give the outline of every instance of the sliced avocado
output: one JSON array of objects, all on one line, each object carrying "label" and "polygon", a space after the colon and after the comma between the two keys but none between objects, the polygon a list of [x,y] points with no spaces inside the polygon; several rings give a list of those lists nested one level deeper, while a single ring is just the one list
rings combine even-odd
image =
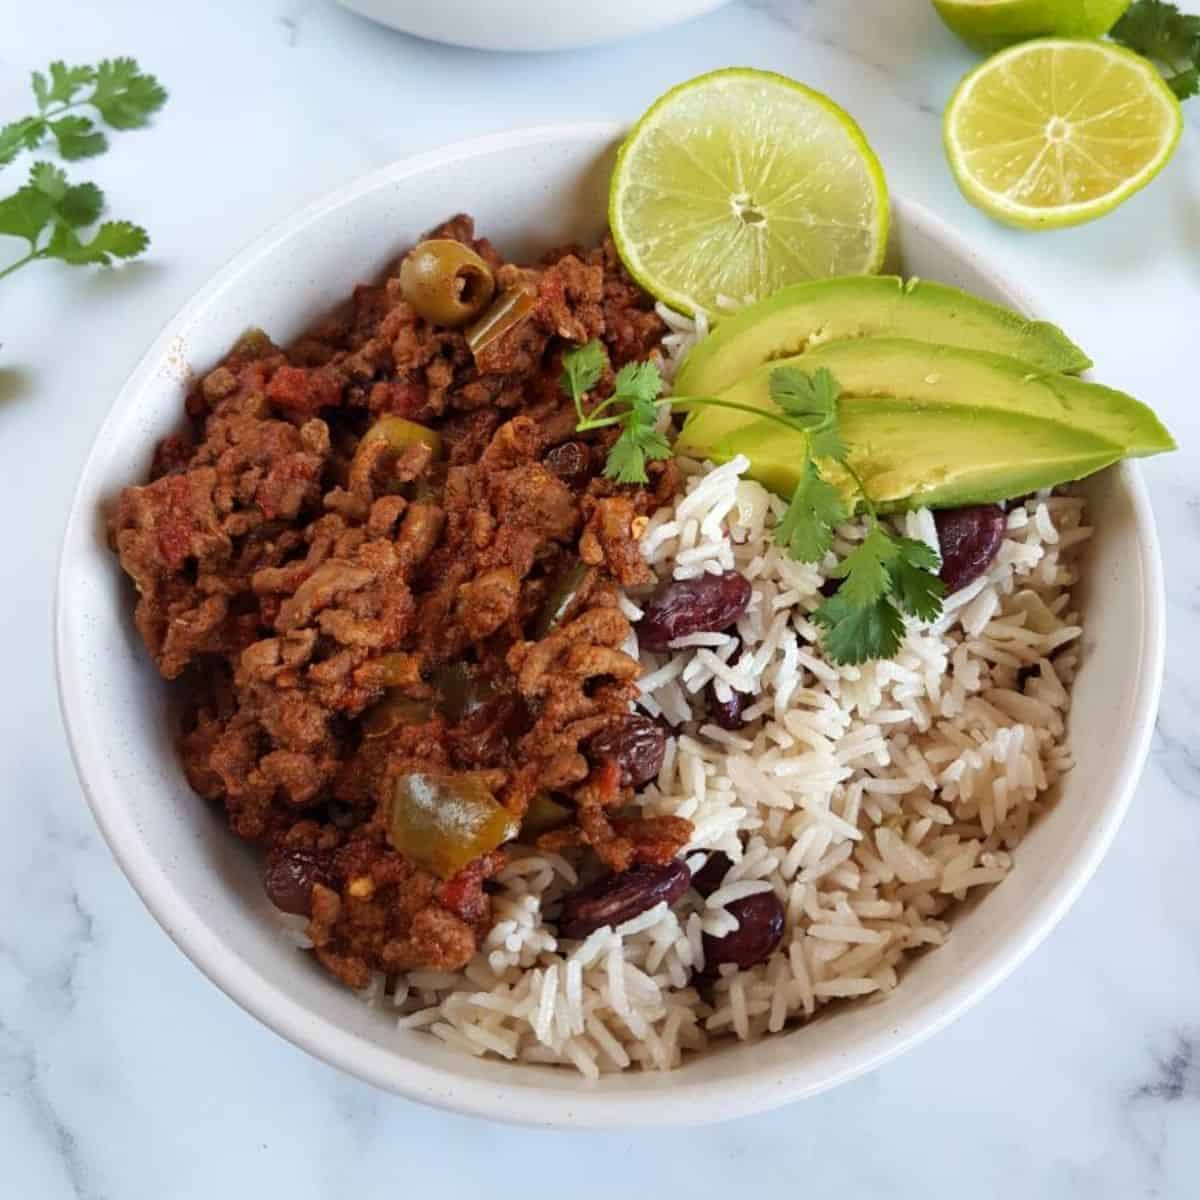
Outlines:
[{"label": "sliced avocado", "polygon": [[[1027,364],[997,354],[895,338],[867,338],[824,345],[803,355],[761,366],[719,397],[756,408],[775,409],[770,397],[770,373],[778,367],[793,366],[810,373],[824,366],[833,373],[844,397],[878,397],[908,401],[915,405],[965,405],[973,409],[992,408],[1053,420],[1097,435],[1119,446],[1126,455],[1142,456],[1174,449],[1174,441],[1150,409],[1124,393],[1071,376],[1033,372]],[[679,450],[701,456],[734,431],[743,428],[754,419],[730,409],[704,407],[690,414],[680,438]]]},{"label": "sliced avocado", "polygon": [[[900,400],[852,397],[841,402],[839,426],[850,449],[849,460],[878,509],[889,511],[926,506],[936,508],[989,503],[1083,478],[1121,459],[1121,448],[1094,434],[1054,421],[1014,411],[961,405],[919,406]],[[790,496],[799,481],[806,455],[806,436],[762,420],[726,438],[716,458],[723,462],[741,452],[750,459],[749,475],[783,496]],[[832,482],[849,485],[839,467],[824,469]]]},{"label": "sliced avocado", "polygon": [[1088,368],[1092,362],[1059,328],[1044,322],[1030,321],[1013,311],[981,300],[954,287],[922,280],[904,281],[896,277],[856,276],[802,283],[788,287],[724,320],[688,354],[674,384],[678,394],[713,395],[730,386],[758,366],[832,342],[870,336],[901,336],[941,344],[988,351],[1022,360],[1032,368],[1053,372],[1076,373]]}]

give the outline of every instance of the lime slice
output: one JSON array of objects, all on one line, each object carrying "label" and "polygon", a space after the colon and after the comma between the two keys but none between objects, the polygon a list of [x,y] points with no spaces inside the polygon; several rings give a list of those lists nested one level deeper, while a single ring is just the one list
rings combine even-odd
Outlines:
[{"label": "lime slice", "polygon": [[1099,37],[1109,32],[1130,5],[1130,0],[933,0],[934,6],[946,25],[972,46],[986,50],[1045,35],[1086,37]]},{"label": "lime slice", "polygon": [[652,294],[680,311],[719,314],[763,298],[791,282],[878,271],[886,249],[889,219],[888,195],[882,168],[856,123],[830,99],[786,77],[746,67],[711,72],[676,87],[658,100],[638,122],[620,149],[611,184],[609,217],[614,240],[628,271]]},{"label": "lime slice", "polygon": [[1103,216],[1152,180],[1169,160],[1182,130],[1181,106],[1157,70],[1148,60],[1110,42],[1046,39],[1022,43],[998,54],[967,75],[951,98],[943,120],[946,152],[960,189],[970,201],[1000,221],[1028,230],[1079,224]]}]

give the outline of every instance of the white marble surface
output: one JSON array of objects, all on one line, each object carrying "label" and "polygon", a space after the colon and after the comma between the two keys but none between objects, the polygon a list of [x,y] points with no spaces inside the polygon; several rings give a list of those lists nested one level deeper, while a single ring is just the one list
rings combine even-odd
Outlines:
[{"label": "white marble surface", "polygon": [[[0,601],[9,679],[0,706],[0,1195],[41,1200],[270,1196],[297,1200],[422,1195],[668,1195],[812,1196],[1119,1200],[1200,1195],[1200,909],[1195,890],[1200,839],[1199,689],[1188,665],[1200,651],[1200,464],[1193,360],[1200,267],[1200,136],[1191,128],[1166,176],[1116,215],[1085,229],[1031,237],[999,229],[960,201],[941,158],[938,115],[952,85],[973,60],[937,24],[924,0],[785,0],[730,7],[663,38],[557,57],[494,57],[426,45],[374,28],[320,0],[212,0],[187,6],[139,0],[42,4],[0,0],[0,115],[24,112],[27,70],[51,60],[131,53],[162,76],[173,97],[152,131],[117,136],[115,152],[88,167],[120,215],[143,221],[155,239],[146,262],[112,275],[39,266],[0,284],[0,506],[10,547]],[[800,1106],[697,1133],[566,1135],[507,1128],[424,1110],[337,1074],[271,1035],[222,996],[173,948],[125,883],[93,826],[70,767],[52,688],[50,620],[54,560],[75,474],[110,400],[159,325],[236,249],[289,210],[377,164],[459,136],[551,118],[632,116],[669,83],[730,62],[774,67],[828,91],[853,111],[880,152],[895,188],[932,206],[1004,263],[1095,356],[1104,378],[1155,403],[1185,448],[1146,467],[1163,538],[1169,590],[1170,651],[1159,735],[1134,807],[1107,861],[1071,915],[1013,979],[950,1030],[872,1076]]]}]

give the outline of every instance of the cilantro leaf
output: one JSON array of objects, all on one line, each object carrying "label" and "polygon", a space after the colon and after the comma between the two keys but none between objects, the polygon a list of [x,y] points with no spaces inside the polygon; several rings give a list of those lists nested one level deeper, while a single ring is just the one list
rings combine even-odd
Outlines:
[{"label": "cilantro leaf", "polygon": [[27,184],[11,195],[0,200],[0,234],[25,239],[32,249],[36,249],[38,237],[54,217],[54,203],[46,194]]},{"label": "cilantro leaf", "polygon": [[890,593],[892,580],[889,568],[899,553],[897,545],[881,526],[875,524],[866,537],[831,573],[834,577],[842,577],[844,581],[837,594],[849,604],[857,606],[867,606]]},{"label": "cilantro leaf", "polygon": [[88,118],[76,115],[68,115],[48,123],[57,144],[58,150],[62,157],[69,161],[100,154],[107,148],[107,140],[102,132],[96,130],[93,122]]},{"label": "cilantro leaf", "polygon": [[849,512],[840,492],[821,478],[811,458],[805,464],[802,476],[794,491],[787,510],[776,526],[775,537],[776,543],[787,548],[791,556],[799,562],[819,563],[831,549],[835,527],[847,518]]},{"label": "cilantro leaf", "polygon": [[54,206],[54,214],[57,219],[72,228],[87,226],[95,222],[103,208],[103,193],[92,183],[69,185],[65,173],[50,163],[37,162],[30,171],[29,185],[49,198]]},{"label": "cilantro leaf", "polygon": [[8,124],[0,128],[0,167],[11,162],[22,149],[34,150],[44,136],[45,124],[40,117],[28,117]]},{"label": "cilantro leaf", "polygon": [[1200,16],[1183,14],[1175,4],[1159,0],[1135,0],[1110,33],[1113,39],[1151,60],[1164,69],[1167,82],[1180,100],[1188,98],[1200,91]]},{"label": "cilantro leaf", "polygon": [[663,459],[671,457],[672,451],[664,436],[652,427],[647,427],[632,420],[628,420],[618,438],[607,454],[604,476],[620,483],[644,484],[649,481],[644,462],[648,459]]},{"label": "cilantro leaf", "polygon": [[166,102],[167,94],[154,76],[143,72],[134,59],[127,57],[101,61],[95,71],[95,89],[86,101],[98,110],[106,123],[116,129],[126,130],[141,127],[147,123],[150,116]]},{"label": "cilantro leaf", "polygon": [[562,358],[563,370],[560,380],[560,387],[571,397],[582,421],[583,417],[581,402],[584,395],[596,386],[608,361],[607,353],[600,340],[594,339],[587,343],[567,351]]},{"label": "cilantro leaf", "polygon": [[945,585],[938,573],[940,566],[940,556],[923,542],[899,537],[896,541],[898,553],[890,568],[897,602],[903,611],[922,621],[933,621],[940,615],[945,594]]},{"label": "cilantro leaf", "polygon": [[813,423],[819,423],[835,416],[840,389],[831,372],[824,366],[811,375],[796,367],[778,367],[770,372],[770,397],[789,416],[815,419]]},{"label": "cilantro leaf", "polygon": [[93,68],[87,65],[68,67],[61,61],[55,61],[49,65],[49,84],[41,72],[34,72],[32,78],[32,86],[39,110],[45,111],[53,103],[70,104],[79,90],[93,82],[96,74]]},{"label": "cilantro leaf", "polygon": [[897,653],[904,634],[903,618],[897,608],[887,598],[878,598],[866,604],[856,604],[843,595],[844,587],[825,602],[813,613],[813,619],[826,630],[823,645],[826,656],[838,665],[853,665],[876,659],[890,659]]},{"label": "cilantro leaf", "polygon": [[114,258],[129,259],[141,253],[149,246],[149,236],[143,228],[126,221],[104,222],[89,241],[83,242],[73,230],[56,231],[56,236],[47,247],[47,257],[54,257],[73,265],[111,265]]},{"label": "cilantro leaf", "polygon": [[650,405],[659,395],[662,389],[662,379],[657,365],[651,360],[626,363],[616,374],[614,389],[614,396],[644,406]]}]

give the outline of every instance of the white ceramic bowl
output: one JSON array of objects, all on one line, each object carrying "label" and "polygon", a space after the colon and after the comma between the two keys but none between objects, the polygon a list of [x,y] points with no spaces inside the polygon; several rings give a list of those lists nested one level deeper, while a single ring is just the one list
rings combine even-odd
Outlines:
[{"label": "white ceramic bowl", "polygon": [[605,4],[582,0],[338,0],[344,7],[398,30],[427,39],[485,50],[514,51],[540,51],[574,49],[656,31],[718,9],[730,0],[606,0]]},{"label": "white ceramic bowl", "polygon": [[[188,365],[204,370],[250,325],[261,325],[281,341],[294,337],[358,281],[374,277],[404,245],[449,214],[465,208],[510,255],[531,255],[556,244],[600,235],[612,148],[620,131],[610,124],[536,128],[460,144],[386,167],[303,211],[238,255],[164,330],[127,383],[96,440],[76,494],[62,551],[56,617],[59,693],[76,765],[97,821],[122,868],[170,937],[218,986],[273,1029],[314,1054],[375,1084],[432,1104],[502,1119],[561,1126],[610,1126],[705,1122],[747,1113],[820,1092],[877,1066],[948,1024],[1015,968],[1061,918],[1101,859],[1130,800],[1149,742],[1162,671],[1163,590],[1153,518],[1137,472],[1126,464],[1089,482],[1090,518],[1097,528],[1081,593],[1087,631],[1070,724],[1078,765],[1066,778],[1059,801],[1021,845],[1011,877],[959,918],[947,945],[913,963],[894,994],[754,1045],[722,1044],[671,1073],[626,1073],[592,1084],[568,1070],[468,1059],[418,1031],[398,1032],[383,1015],[363,1005],[279,936],[252,854],[188,788],[173,750],[163,684],[150,664],[132,623],[132,594],[104,540],[102,511],[123,485],[144,477],[155,441],[178,424]],[[907,272],[960,285],[996,300],[1027,308],[1020,294],[935,218],[909,203],[897,203],[894,253]]]}]

